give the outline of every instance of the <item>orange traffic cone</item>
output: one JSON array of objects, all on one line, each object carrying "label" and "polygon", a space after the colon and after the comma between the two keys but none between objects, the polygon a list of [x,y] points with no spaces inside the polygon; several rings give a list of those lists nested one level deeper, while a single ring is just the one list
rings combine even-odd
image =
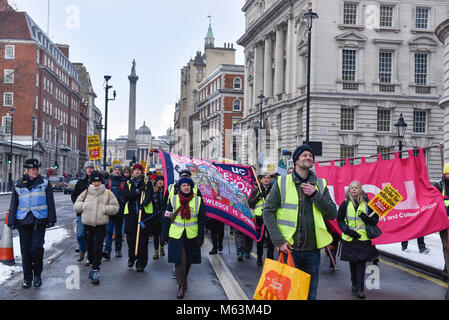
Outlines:
[{"label": "orange traffic cone", "polygon": [[3,230],[2,237],[0,243],[0,262],[7,265],[14,265],[15,263],[13,246],[13,242],[12,231],[10,227],[9,228],[7,224],[9,213],[9,209],[6,214],[5,224]]}]

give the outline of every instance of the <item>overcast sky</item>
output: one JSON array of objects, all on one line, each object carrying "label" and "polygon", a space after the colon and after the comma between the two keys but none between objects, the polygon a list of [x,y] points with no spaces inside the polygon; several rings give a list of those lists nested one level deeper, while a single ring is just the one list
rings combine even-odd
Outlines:
[{"label": "overcast sky", "polygon": [[[108,74],[112,76],[109,82],[117,92],[117,100],[109,103],[108,112],[108,138],[117,138],[128,133],[129,76],[133,59],[136,59],[136,69],[139,79],[137,86],[137,112],[136,127],[140,128],[144,120],[155,136],[163,135],[173,122],[174,104],[179,99],[180,83],[180,69],[195,55],[197,50],[204,51],[204,41],[209,23],[208,15],[212,15],[212,25],[216,46],[222,47],[224,43],[233,43],[236,49],[236,64],[244,64],[243,48],[236,45],[236,41],[244,34],[244,15],[241,10],[245,0],[129,0],[125,1],[111,0],[50,0],[50,36],[53,41],[70,45],[70,61],[81,62],[87,67],[97,96],[96,105],[104,113],[104,75]],[[26,11],[43,30],[47,32],[47,8],[48,0],[8,0],[20,11]]]}]

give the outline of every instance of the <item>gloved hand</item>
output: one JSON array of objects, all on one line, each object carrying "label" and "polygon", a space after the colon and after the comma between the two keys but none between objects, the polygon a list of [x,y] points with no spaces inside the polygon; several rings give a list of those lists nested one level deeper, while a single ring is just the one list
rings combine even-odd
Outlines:
[{"label": "gloved hand", "polygon": [[358,239],[361,237],[360,234],[353,230],[347,230],[349,231],[345,232],[344,233],[353,238]]},{"label": "gloved hand", "polygon": [[373,218],[368,216],[364,213],[360,213],[359,216],[365,224],[376,224],[376,220]]},{"label": "gloved hand", "polygon": [[50,222],[49,222],[46,224],[46,228],[50,228],[56,225],[54,224],[56,223]]},{"label": "gloved hand", "polygon": [[139,205],[139,209],[144,210],[144,209],[146,206],[147,205],[143,203]]}]

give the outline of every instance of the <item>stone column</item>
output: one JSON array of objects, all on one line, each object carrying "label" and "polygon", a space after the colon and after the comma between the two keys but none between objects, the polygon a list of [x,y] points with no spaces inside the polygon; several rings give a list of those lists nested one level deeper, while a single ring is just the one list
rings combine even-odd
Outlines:
[{"label": "stone column", "polygon": [[293,40],[294,24],[293,16],[291,13],[288,15],[287,34],[287,43],[285,44],[286,50],[286,66],[285,71],[286,69],[285,82],[285,90],[286,94],[294,92],[293,81],[293,61],[295,44]]},{"label": "stone column", "polygon": [[263,89],[265,98],[268,98],[273,96],[272,70],[272,56],[273,58],[272,41],[271,34],[267,34],[265,37],[265,44],[264,67],[264,89]]},{"label": "stone column", "polygon": [[256,42],[255,51],[255,55],[254,62],[255,60],[254,75],[254,97],[253,95],[255,107],[256,106],[257,106],[259,102],[258,96],[263,92],[264,88],[264,49],[261,42],[257,43]]},{"label": "stone column", "polygon": [[[129,107],[128,131],[128,140],[126,144],[126,150],[137,150],[136,137],[136,85],[139,78],[136,73],[135,64],[136,66],[135,60],[133,60],[133,65],[131,70],[131,74],[128,77],[130,84]],[[136,157],[138,156],[136,153]]]},{"label": "stone column", "polygon": [[447,162],[449,158],[449,18],[439,25],[436,29],[435,33],[438,38],[444,45],[443,75],[443,94],[441,99],[439,102],[440,107],[444,110],[444,161]]},{"label": "stone column", "polygon": [[276,41],[275,54],[274,89],[274,95],[276,96],[280,94],[284,91],[284,35],[283,24],[276,26]]}]

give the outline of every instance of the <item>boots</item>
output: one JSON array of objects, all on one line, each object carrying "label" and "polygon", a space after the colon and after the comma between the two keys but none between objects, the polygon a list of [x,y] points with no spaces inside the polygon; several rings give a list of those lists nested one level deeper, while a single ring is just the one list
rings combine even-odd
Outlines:
[{"label": "boots", "polygon": [[153,259],[158,259],[159,257],[159,251],[157,250],[155,250],[155,252],[153,256]]},{"label": "boots", "polygon": [[161,257],[165,256],[165,251],[163,246],[160,246],[160,255]]},{"label": "boots", "polygon": [[99,270],[94,270],[92,269],[89,274],[89,278],[92,284],[94,285],[98,285],[99,283]]},{"label": "boots", "polygon": [[85,252],[84,251],[80,251],[78,254],[78,256],[77,261],[79,262],[83,261],[85,256]]}]

